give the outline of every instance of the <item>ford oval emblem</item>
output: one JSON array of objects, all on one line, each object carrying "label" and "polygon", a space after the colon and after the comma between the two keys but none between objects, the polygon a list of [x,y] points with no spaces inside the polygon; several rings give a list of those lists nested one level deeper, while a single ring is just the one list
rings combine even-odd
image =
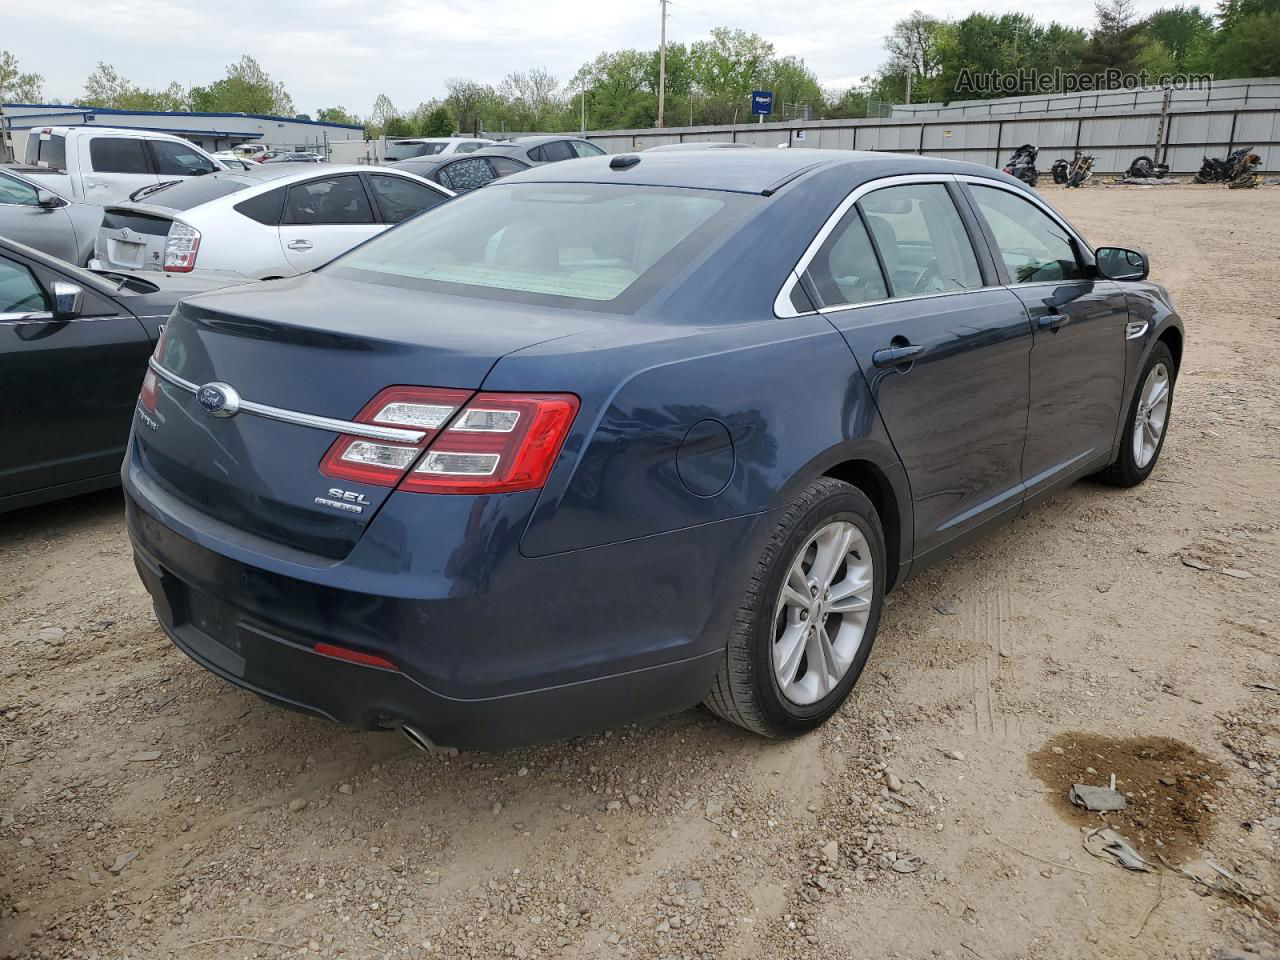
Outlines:
[{"label": "ford oval emblem", "polygon": [[210,382],[199,387],[196,394],[198,403],[208,412],[215,417],[225,418],[234,416],[239,410],[241,402],[239,394],[228,384],[221,382]]}]

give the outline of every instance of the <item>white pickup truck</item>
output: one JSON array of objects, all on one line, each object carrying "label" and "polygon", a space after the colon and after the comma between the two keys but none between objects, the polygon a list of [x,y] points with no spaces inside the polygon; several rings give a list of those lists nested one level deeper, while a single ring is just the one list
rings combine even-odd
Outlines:
[{"label": "white pickup truck", "polygon": [[177,136],[141,130],[90,126],[70,127],[52,126],[29,131],[23,164],[11,168],[34,182],[47,183],[49,189],[63,196],[96,204],[123,202],[141,188],[202,175],[224,169],[223,164],[189,142]]}]

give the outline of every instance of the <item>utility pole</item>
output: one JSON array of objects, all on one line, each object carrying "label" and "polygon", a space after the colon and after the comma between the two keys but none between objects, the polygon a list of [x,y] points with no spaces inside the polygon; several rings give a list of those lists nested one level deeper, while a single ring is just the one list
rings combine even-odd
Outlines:
[{"label": "utility pole", "polygon": [[581,93],[581,135],[585,140],[587,127],[586,122],[586,108],[585,104],[586,82],[585,77],[582,82]]},{"label": "utility pole", "polygon": [[665,87],[666,32],[666,23],[668,15],[668,0],[660,0],[660,52],[657,124],[659,128],[664,126]]}]

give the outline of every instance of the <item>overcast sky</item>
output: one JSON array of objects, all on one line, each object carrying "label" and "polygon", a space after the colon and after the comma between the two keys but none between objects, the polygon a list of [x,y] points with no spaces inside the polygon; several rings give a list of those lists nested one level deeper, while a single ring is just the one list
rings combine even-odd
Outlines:
[{"label": "overcast sky", "polygon": [[[322,106],[342,105],[361,116],[368,114],[377,95],[385,92],[402,111],[444,93],[444,80],[457,76],[495,83],[512,70],[546,66],[563,82],[600,51],[628,47],[654,49],[658,43],[659,0],[541,0],[453,0],[214,0],[208,3],[158,3],[153,0],[54,0],[52,5],[22,0],[0,0],[0,45],[18,55],[22,68],[44,75],[46,98],[74,99],[97,61],[105,60],[136,85],[161,88],[176,79],[186,85],[207,83],[222,76],[226,65],[248,52],[286,86],[300,112],[313,113]],[[826,87],[846,87],[874,69],[881,60],[883,36],[914,7],[863,0],[814,0],[794,7],[762,0],[671,0],[668,32],[670,42],[692,42],[718,25],[755,31],[773,42],[779,53],[802,57]],[[978,8],[991,12],[1027,9],[1025,3],[1002,0],[928,0],[918,6],[933,16],[960,17]],[[1092,3],[1068,3],[1034,10],[1074,26],[1089,27],[1093,18]],[[1173,2],[1136,0],[1139,15]]]}]

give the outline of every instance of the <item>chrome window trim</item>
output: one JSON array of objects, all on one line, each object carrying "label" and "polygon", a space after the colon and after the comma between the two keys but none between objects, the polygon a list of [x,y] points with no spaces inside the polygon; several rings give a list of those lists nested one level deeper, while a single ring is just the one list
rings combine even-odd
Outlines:
[{"label": "chrome window trim", "polygon": [[0,312],[0,322],[5,323],[48,322],[53,319],[52,313],[47,311],[39,312],[33,312],[26,311],[22,312]]},{"label": "chrome window trim", "polygon": [[[974,184],[1000,189],[1020,197],[1032,203],[1069,234],[1079,246],[1082,251],[1088,254],[1091,259],[1094,255],[1093,249],[1077,230],[1039,196],[1004,182],[972,175],[964,174],[953,177],[957,182]],[[1070,281],[1042,281],[1055,283],[1072,282]],[[1026,286],[1029,284],[1010,284],[1010,286]]]},{"label": "chrome window trim", "polygon": [[[886,177],[867,182],[852,190],[825,222],[795,265],[776,297],[773,306],[775,316],[784,319],[820,314],[824,315],[863,307],[985,291],[1025,287],[1032,284],[995,284],[964,290],[955,290],[901,297],[894,297],[852,304],[840,304],[809,311],[797,311],[791,301],[791,294],[818,251],[850,208],[862,197],[878,189],[901,185],[924,183],[967,183],[998,188],[1029,200],[1069,234],[1083,250],[1092,256],[1094,252],[1078,232],[1042,199],[1019,188],[995,179],[968,174],[911,174]],[[1056,286],[1068,281],[1043,281]]]},{"label": "chrome window trim", "polygon": [[[863,196],[882,188],[904,185],[926,183],[946,184],[961,179],[951,174],[910,174],[880,178],[861,185],[853,190],[836,209],[816,235],[799,260],[774,301],[774,315],[782,319],[813,315],[823,315],[890,303],[905,302],[993,290],[1005,289],[1003,285],[990,285],[967,289],[943,291],[847,304],[839,304],[803,312],[796,311],[790,299],[792,291],[818,251],[850,208]],[[975,181],[986,182],[983,178],[973,177]]]},{"label": "chrome window trim", "polygon": [[[348,421],[294,411],[242,399],[237,414],[248,414],[300,426],[370,439],[417,444],[426,437],[426,431],[387,427]],[[192,395],[197,393],[199,385],[186,380],[166,369],[154,357],[148,360],[149,368],[170,384]]]}]

